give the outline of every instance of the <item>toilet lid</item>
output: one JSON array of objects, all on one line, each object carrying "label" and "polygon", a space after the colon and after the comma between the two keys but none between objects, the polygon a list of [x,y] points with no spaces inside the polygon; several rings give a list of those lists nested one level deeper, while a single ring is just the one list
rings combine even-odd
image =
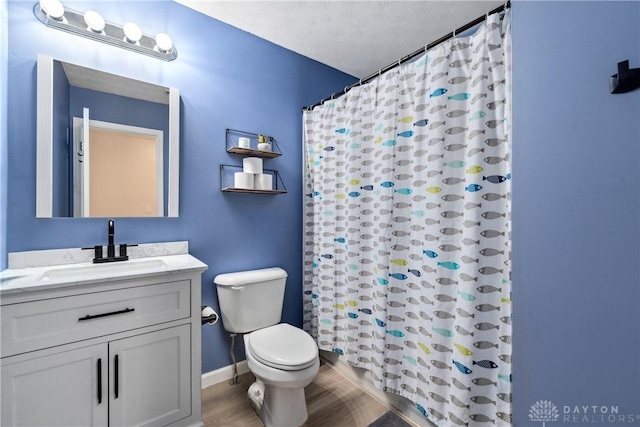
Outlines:
[{"label": "toilet lid", "polygon": [[256,359],[265,365],[284,370],[300,370],[312,365],[318,357],[318,348],[315,342],[311,336],[302,330],[286,323],[282,323],[273,326],[255,331],[250,334],[249,345],[249,350]]}]

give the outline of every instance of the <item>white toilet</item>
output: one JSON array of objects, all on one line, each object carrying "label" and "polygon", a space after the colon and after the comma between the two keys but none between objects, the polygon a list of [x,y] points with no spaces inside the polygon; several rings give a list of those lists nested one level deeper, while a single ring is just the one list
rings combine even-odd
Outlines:
[{"label": "white toilet", "polygon": [[222,274],[215,277],[214,282],[217,286],[218,297],[223,325],[226,330],[233,333],[244,333],[245,351],[249,369],[256,378],[256,382],[249,388],[248,397],[261,420],[268,427],[300,427],[308,417],[304,392],[304,388],[312,382],[319,369],[318,347],[312,337],[302,330],[285,323],[279,323],[281,319],[287,273],[282,269],[277,267],[264,269]]}]

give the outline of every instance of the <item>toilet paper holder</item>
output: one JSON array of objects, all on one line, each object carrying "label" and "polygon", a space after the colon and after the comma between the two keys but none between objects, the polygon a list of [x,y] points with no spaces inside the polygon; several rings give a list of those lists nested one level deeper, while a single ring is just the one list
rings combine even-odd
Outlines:
[{"label": "toilet paper holder", "polygon": [[216,324],[219,318],[218,314],[210,307],[208,306],[201,306],[201,315],[202,325],[208,324],[212,325]]}]

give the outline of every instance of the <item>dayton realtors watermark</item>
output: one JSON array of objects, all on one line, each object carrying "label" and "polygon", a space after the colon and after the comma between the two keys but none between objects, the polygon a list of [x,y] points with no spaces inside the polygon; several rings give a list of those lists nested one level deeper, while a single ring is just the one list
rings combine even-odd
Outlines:
[{"label": "dayton realtors watermark", "polygon": [[552,402],[547,400],[541,400],[532,405],[529,411],[529,418],[531,421],[542,422],[543,427],[549,422],[575,423],[581,425],[585,425],[590,424],[594,425],[617,424],[636,424],[640,425],[640,414],[629,413],[629,411],[621,411],[618,405],[566,405],[559,407]]}]

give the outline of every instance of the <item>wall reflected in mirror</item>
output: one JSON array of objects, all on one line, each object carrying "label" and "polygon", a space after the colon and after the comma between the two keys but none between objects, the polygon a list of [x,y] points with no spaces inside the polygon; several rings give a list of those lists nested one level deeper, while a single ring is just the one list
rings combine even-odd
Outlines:
[{"label": "wall reflected in mirror", "polygon": [[[150,217],[177,216],[179,99],[176,89],[153,84],[39,56],[38,65],[38,188],[37,217]],[[50,181],[41,172],[40,163],[49,164],[44,153],[50,147]],[[51,126],[46,125],[41,109],[48,104],[49,95],[51,108]]]}]

